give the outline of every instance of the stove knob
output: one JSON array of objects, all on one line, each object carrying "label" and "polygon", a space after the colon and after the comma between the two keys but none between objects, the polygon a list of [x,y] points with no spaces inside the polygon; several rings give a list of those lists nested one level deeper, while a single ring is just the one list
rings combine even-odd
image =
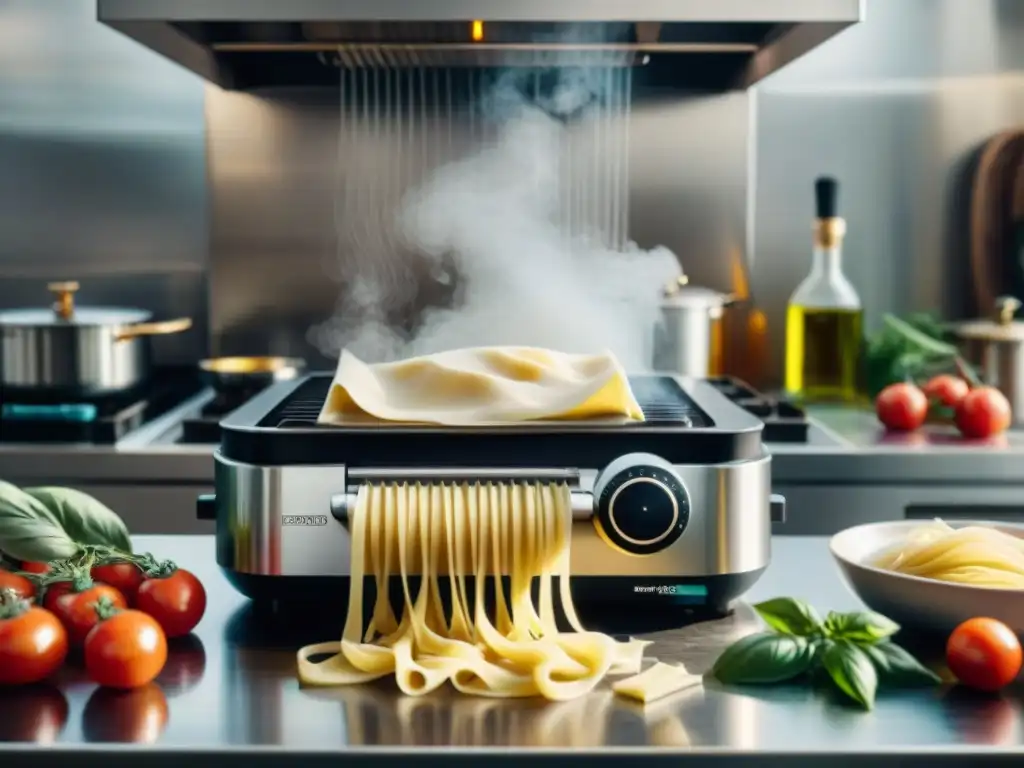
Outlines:
[{"label": "stove knob", "polygon": [[672,465],[659,457],[649,454],[630,454],[616,459],[597,475],[594,487],[595,511],[593,519],[598,533],[610,546],[631,555],[649,555],[664,550],[676,541],[685,531],[690,516],[690,499],[686,487]]}]

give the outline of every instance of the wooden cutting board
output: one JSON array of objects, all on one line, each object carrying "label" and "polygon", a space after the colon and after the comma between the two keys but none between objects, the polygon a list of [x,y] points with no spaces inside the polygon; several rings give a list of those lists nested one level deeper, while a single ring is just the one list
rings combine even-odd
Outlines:
[{"label": "wooden cutting board", "polygon": [[971,197],[970,232],[970,258],[976,308],[980,314],[986,314],[993,308],[996,297],[1007,294],[1020,296],[1024,288],[1024,270],[1017,253],[1021,224],[1024,220],[1024,128],[1002,132],[988,141],[982,150],[974,176]]}]

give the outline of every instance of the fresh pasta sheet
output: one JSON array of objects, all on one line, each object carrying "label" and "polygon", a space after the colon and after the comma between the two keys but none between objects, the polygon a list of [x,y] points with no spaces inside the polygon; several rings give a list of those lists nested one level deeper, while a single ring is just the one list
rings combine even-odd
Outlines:
[{"label": "fresh pasta sheet", "polygon": [[[638,674],[646,641],[620,642],[604,634],[585,631],[577,618],[569,589],[570,491],[565,484],[523,483],[401,484],[361,485],[349,520],[352,542],[348,613],[341,641],[316,644],[298,651],[299,680],[308,685],[348,685],[394,675],[401,692],[416,697],[449,683],[462,693],[490,697],[543,697],[550,700],[569,700],[590,692],[608,674]],[[371,621],[363,627],[363,575],[373,576],[377,586]],[[386,587],[392,575],[400,577],[405,601],[400,616],[394,615]],[[490,576],[497,580],[496,608],[489,613],[484,602],[484,581]],[[559,632],[555,621],[555,580],[561,607],[574,632]],[[453,605],[449,616],[443,611],[441,584],[446,583]],[[533,577],[540,577],[539,597],[535,604],[530,588]],[[421,575],[418,592],[410,584],[410,575]],[[504,574],[511,578],[507,594],[498,577]],[[318,663],[312,657],[333,654]]]},{"label": "fresh pasta sheet", "polygon": [[993,528],[981,526],[952,527],[942,521],[936,520],[911,531],[906,538],[894,547],[888,549],[873,562],[877,568],[934,580],[959,583],[972,586],[1007,589],[1024,589],[1024,540]]},{"label": "fresh pasta sheet", "polygon": [[318,419],[319,423],[342,424],[368,418],[388,421],[459,426],[510,423],[539,420],[580,420],[615,417],[643,421],[643,413],[631,390],[626,374],[612,353],[597,355],[576,355],[529,347],[486,347],[455,350],[391,363],[367,364],[347,351],[343,351],[327,398]]}]

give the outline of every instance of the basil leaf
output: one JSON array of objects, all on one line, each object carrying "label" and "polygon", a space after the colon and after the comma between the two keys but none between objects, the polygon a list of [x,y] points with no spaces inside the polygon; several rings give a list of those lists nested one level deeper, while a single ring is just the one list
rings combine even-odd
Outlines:
[{"label": "basil leaf", "polygon": [[84,544],[109,546],[124,551],[131,551],[129,534],[122,520],[113,512],[87,494],[67,488],[52,488],[20,489],[13,485],[0,481],[0,550],[10,557],[23,561],[48,561],[73,557]]},{"label": "basil leaf", "polygon": [[837,688],[866,709],[871,710],[874,704],[878,683],[878,678],[871,660],[860,648],[849,642],[840,641],[829,644],[822,657],[822,663]]},{"label": "basil leaf", "polygon": [[860,644],[871,644],[887,639],[899,631],[900,626],[881,614],[869,612],[841,613],[830,612],[825,621],[825,631],[828,636],[837,640],[846,640]]},{"label": "basil leaf", "polygon": [[771,633],[759,633],[742,638],[727,648],[717,659],[712,669],[712,675],[722,683],[731,684],[771,684],[790,680],[804,673],[809,669],[814,658],[814,644],[802,637]]},{"label": "basil leaf", "polygon": [[802,601],[790,598],[776,598],[752,606],[767,624],[778,632],[789,635],[804,636],[810,635],[822,628],[822,623],[820,617],[812,606]]},{"label": "basil leaf", "polygon": [[43,504],[59,522],[70,539],[77,544],[107,546],[129,554],[132,550],[129,531],[121,518],[114,512],[92,496],[74,489],[59,487],[24,488],[25,492]]},{"label": "basil leaf", "polygon": [[899,686],[903,687],[937,685],[941,682],[940,677],[924,666],[907,651],[894,643],[886,641],[864,646],[862,650],[872,662],[882,685]]},{"label": "basil leaf", "polygon": [[21,561],[45,561],[73,557],[79,548],[43,503],[11,484],[0,481],[0,548],[8,557]]}]

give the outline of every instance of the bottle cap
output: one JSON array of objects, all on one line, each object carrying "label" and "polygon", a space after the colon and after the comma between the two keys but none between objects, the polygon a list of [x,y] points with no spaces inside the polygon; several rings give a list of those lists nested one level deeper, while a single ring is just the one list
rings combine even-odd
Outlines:
[{"label": "bottle cap", "polygon": [[819,177],[815,182],[816,218],[821,219],[833,218],[838,216],[838,183],[836,179],[831,177]]}]

